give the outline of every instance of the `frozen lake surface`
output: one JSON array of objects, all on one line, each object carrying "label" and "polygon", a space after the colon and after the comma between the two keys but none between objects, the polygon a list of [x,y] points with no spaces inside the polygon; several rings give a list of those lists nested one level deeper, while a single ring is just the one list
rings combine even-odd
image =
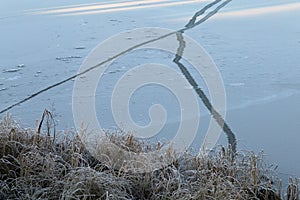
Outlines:
[{"label": "frozen lake surface", "polygon": [[[284,175],[300,176],[300,29],[300,3],[296,0],[234,0],[211,19],[197,27],[185,33],[202,45],[212,57],[221,73],[226,91],[228,112],[226,120],[237,135],[239,149],[252,149],[256,151],[263,149],[269,161],[279,164],[278,171]],[[21,1],[13,0],[9,1],[1,1],[0,12],[0,59],[0,110],[46,87],[76,74],[84,59],[96,45],[113,35],[136,28],[149,27],[159,27],[177,30],[183,27],[194,13],[206,5],[209,1],[150,0],[146,1],[67,1]],[[10,112],[26,126],[35,126],[35,120],[40,118],[45,107],[54,113],[59,129],[68,129],[74,127],[72,111],[72,93],[74,81],[70,81],[38,96],[14,108]],[[113,120],[109,111],[109,99],[114,82],[132,66],[151,61],[160,56],[160,60],[155,61],[167,64],[173,61],[172,55],[144,51],[122,58],[114,62],[103,78],[105,80],[97,92],[96,99],[100,99],[104,102],[96,105],[104,128],[113,128]],[[166,131],[172,132],[177,126],[179,110],[172,108],[178,103],[165,101],[173,94],[164,91],[160,88],[149,88],[150,93],[144,92],[137,93],[135,97],[137,110],[133,110],[133,117],[138,123],[145,125],[149,122],[147,110],[152,102],[159,103],[160,97],[170,117]],[[207,113],[204,107],[199,106],[203,113]],[[225,143],[223,136],[219,143]],[[203,140],[203,135],[195,138]],[[201,78],[195,77],[201,84]]]}]

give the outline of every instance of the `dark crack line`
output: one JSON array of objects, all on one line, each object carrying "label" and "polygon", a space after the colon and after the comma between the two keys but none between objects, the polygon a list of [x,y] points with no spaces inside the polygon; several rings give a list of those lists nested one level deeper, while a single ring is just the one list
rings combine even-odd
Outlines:
[{"label": "dark crack line", "polygon": [[216,4],[220,2],[220,0],[216,0],[216,1],[210,4],[209,4],[195,14],[189,22],[185,27],[185,28],[179,30],[178,32],[183,32],[187,30],[191,29],[201,24],[213,16],[218,13],[218,11],[222,9],[224,7],[233,0],[227,0],[218,6],[212,11],[210,12],[202,18],[200,19],[196,22],[196,18],[205,13],[205,11],[212,7]]},{"label": "dark crack line", "polygon": [[17,106],[49,90],[60,85],[69,81],[79,76],[86,74],[86,73],[95,69],[117,58],[122,55],[135,49],[139,47],[167,37],[176,33],[176,31],[170,33],[151,40],[141,43],[130,48],[112,57],[96,65],[70,77],[45,88],[37,92],[32,94],[26,98],[25,98],[14,104],[13,104],[6,108],[0,111],[0,115],[1,114],[8,111]]},{"label": "dark crack line", "polygon": [[[209,4],[199,11],[195,13],[195,14],[189,22],[184,28],[159,37],[139,44],[131,47],[126,50],[121,52],[110,58],[80,73],[74,75],[54,84],[47,87],[37,92],[32,94],[26,98],[23,99],[16,103],[11,105],[4,109],[0,111],[0,114],[4,113],[21,104],[28,101],[33,98],[49,90],[65,83],[73,79],[99,67],[119,57],[120,56],[137,48],[145,45],[159,40],[165,38],[178,32],[183,32],[187,30],[191,29],[199,25],[204,22],[208,19],[213,16],[222,8],[228,4],[231,0],[226,1],[210,12],[201,19],[196,22],[197,17],[205,13],[206,10],[210,8],[216,4],[220,2],[220,0],[216,0],[215,2]],[[202,100],[207,106],[213,116],[219,124],[224,124],[223,129],[227,134],[232,132],[218,112],[214,108],[213,110],[211,105],[208,100],[209,104],[205,103],[203,97],[207,98],[201,89],[197,85],[195,81],[187,70],[186,67],[183,73],[187,74],[187,78],[192,86],[193,86],[195,90]],[[235,142],[231,141],[235,139],[234,134],[228,138],[230,144],[235,144],[231,146],[235,151],[236,146]],[[180,62],[178,61],[182,58],[176,54],[176,61]]]},{"label": "dark crack line", "polygon": [[213,6],[223,0],[217,0],[207,5],[200,10],[194,14],[194,15],[190,20],[190,21],[184,26],[188,28],[193,26],[194,25],[197,18],[198,17],[204,14],[206,11],[207,10]]},{"label": "dark crack line", "polygon": [[228,143],[232,149],[232,151],[235,155],[236,151],[236,148],[237,144],[235,135],[228,125],[222,117],[220,113],[215,109],[202,89],[199,87],[197,83],[188,70],[180,61],[182,57],[186,44],[183,37],[182,32],[177,32],[176,35],[177,35],[177,39],[179,43],[179,48],[178,46],[177,52],[173,61],[175,63],[176,63],[185,77],[191,85],[196,93],[197,93],[200,99],[201,99],[205,106],[209,111],[218,124],[226,134],[227,135]]}]

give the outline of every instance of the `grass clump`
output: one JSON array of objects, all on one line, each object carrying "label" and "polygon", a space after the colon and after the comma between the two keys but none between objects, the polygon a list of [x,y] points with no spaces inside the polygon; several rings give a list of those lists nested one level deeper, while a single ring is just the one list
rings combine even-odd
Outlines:
[{"label": "grass clump", "polygon": [[[170,149],[154,158],[160,159],[168,163],[160,167],[155,167],[149,171],[134,170],[136,166],[120,164],[118,167],[115,163],[122,158],[119,154],[119,148],[136,154],[146,154],[157,151],[161,149],[161,144],[152,144],[141,142],[132,135],[123,133],[113,134],[108,133],[106,137],[99,145],[98,152],[100,156],[96,158],[91,155],[76,133],[68,132],[60,134],[64,136],[58,137],[55,133],[50,134],[51,127],[50,118],[45,122],[46,128],[43,133],[42,127],[43,119],[37,130],[31,129],[25,129],[21,127],[9,117],[4,117],[0,122],[0,199],[102,199],[106,200],[121,199],[245,199],[276,199],[299,200],[298,179],[290,179],[287,190],[282,191],[280,181],[273,170],[268,168],[263,161],[263,154],[257,155],[251,152],[239,153],[234,159],[230,150],[220,146],[207,156],[195,156],[188,152],[176,153]],[[151,165],[153,160],[151,160],[143,165]],[[108,148],[114,144],[118,148]],[[51,115],[44,115],[45,119]]]}]

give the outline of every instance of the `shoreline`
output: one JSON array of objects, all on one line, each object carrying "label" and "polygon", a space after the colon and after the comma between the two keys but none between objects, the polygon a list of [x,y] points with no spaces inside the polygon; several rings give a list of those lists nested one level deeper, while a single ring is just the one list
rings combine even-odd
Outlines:
[{"label": "shoreline", "polygon": [[[95,150],[101,154],[92,154],[86,149],[86,145],[77,137],[70,139],[67,134],[59,140],[55,137],[50,137],[50,130],[46,131],[23,129],[8,116],[0,121],[0,147],[4,150],[1,154],[0,169],[2,175],[0,181],[0,199],[29,197],[35,199],[41,198],[45,199],[58,199],[73,198],[80,199],[84,197],[91,199],[137,199],[161,199],[162,197],[170,199],[260,199],[265,200],[298,198],[298,179],[292,180],[286,189],[282,190],[281,182],[272,169],[262,164],[263,156],[249,152],[233,159],[232,150],[221,147],[210,154],[206,156],[195,157],[188,152],[177,153],[171,149],[164,151],[158,143],[152,146],[140,142],[131,135],[126,133],[119,136],[113,133],[107,136],[102,142],[95,146]],[[139,157],[133,156],[138,153]]]}]

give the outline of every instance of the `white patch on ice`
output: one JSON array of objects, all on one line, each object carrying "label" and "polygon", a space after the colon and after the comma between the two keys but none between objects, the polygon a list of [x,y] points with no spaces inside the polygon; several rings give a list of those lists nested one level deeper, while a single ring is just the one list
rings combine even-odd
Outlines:
[{"label": "white patch on ice", "polygon": [[9,88],[0,88],[0,92],[8,89]]},{"label": "white patch on ice", "polygon": [[246,85],[244,84],[246,83],[238,82],[236,83],[230,83],[229,86],[237,87],[242,86]]},{"label": "white patch on ice", "polygon": [[20,76],[15,76],[11,77],[5,80],[9,81],[13,81],[18,79],[22,77]]},{"label": "white patch on ice", "polygon": [[11,69],[3,70],[4,73],[12,73],[17,72],[21,70],[20,68],[13,68]]}]

